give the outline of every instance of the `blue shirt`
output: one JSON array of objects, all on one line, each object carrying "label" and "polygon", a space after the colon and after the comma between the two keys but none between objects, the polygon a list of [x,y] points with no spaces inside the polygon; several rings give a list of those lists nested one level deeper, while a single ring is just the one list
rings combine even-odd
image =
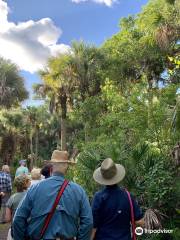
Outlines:
[{"label": "blue shirt", "polygon": [[29,173],[28,168],[24,166],[21,166],[17,168],[15,176],[17,177],[17,176],[25,174],[28,175]]},{"label": "blue shirt", "polygon": [[[116,185],[112,186],[106,187],[104,189],[96,193],[93,200],[92,207],[94,223],[94,228],[98,228],[97,229],[95,240],[131,240],[131,236],[130,225],[131,215],[130,204],[128,198],[127,193]],[[137,203],[131,194],[134,209],[135,221],[140,220],[143,216],[143,215]]]},{"label": "blue shirt", "polygon": [[[45,233],[43,239],[53,239],[57,237],[70,238],[75,237],[79,240],[86,240],[90,239],[90,235],[93,223],[92,214],[91,208],[87,197],[84,191],[81,186],[70,181],[64,192],[57,207],[55,212]],[[28,191],[25,197],[20,205],[17,210],[14,217],[13,224],[14,240],[24,240],[24,236],[27,235],[34,239],[38,238],[44,222],[47,215],[51,210],[58,192],[58,191],[64,180],[63,176],[58,174],[54,174],[53,176],[37,184],[32,186]]]}]

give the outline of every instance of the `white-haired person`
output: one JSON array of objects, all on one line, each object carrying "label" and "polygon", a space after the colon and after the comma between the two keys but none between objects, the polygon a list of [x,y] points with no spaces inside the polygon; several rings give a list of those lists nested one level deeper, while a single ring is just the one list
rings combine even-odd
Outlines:
[{"label": "white-haired person", "polygon": [[41,173],[41,169],[39,168],[33,168],[31,171],[31,186],[40,182],[42,178]]}]

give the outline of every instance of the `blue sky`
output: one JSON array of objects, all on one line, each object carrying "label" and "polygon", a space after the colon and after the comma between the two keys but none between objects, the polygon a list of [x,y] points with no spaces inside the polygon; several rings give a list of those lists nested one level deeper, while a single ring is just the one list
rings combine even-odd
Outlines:
[{"label": "blue sky", "polygon": [[[18,48],[19,50],[19,58],[16,63],[21,65],[22,73],[26,80],[26,85],[29,91],[31,91],[31,87],[33,83],[40,82],[39,78],[35,72],[36,67],[40,66],[40,61],[48,56],[41,51],[37,51],[38,47],[35,49],[36,42],[31,42],[27,37],[31,38],[30,33],[37,34],[36,31],[43,28],[43,36],[48,37],[48,30],[51,40],[48,40],[50,44],[56,45],[60,44],[70,45],[72,40],[78,40],[82,39],[88,43],[92,43],[98,46],[102,44],[104,40],[110,37],[119,30],[118,24],[121,17],[125,17],[129,15],[138,13],[141,9],[148,1],[146,0],[119,0],[118,3],[115,3],[110,7],[104,4],[99,4],[92,1],[94,0],[87,0],[87,2],[73,3],[72,0],[6,0],[9,9],[8,18],[8,22],[3,19],[4,23],[11,31],[11,41],[15,41],[13,47],[14,45],[14,54],[18,55]],[[36,66],[32,70],[27,67],[27,64],[33,64],[38,58]],[[8,40],[6,33],[3,33],[3,43]],[[31,98],[25,104],[34,104]],[[14,60],[16,60],[12,53],[8,55]],[[0,53],[5,54],[2,48],[0,48]],[[19,24],[19,22],[28,23],[24,26],[23,24]],[[63,45],[59,47],[65,49],[67,47]],[[45,18],[51,19],[42,21],[40,20]],[[33,20],[33,22],[29,24],[28,20]],[[47,25],[47,32],[45,29],[44,25]],[[25,38],[24,43],[21,38]],[[32,60],[28,62],[28,57]],[[22,58],[24,58],[24,66],[23,63]],[[18,45],[17,51],[15,46]],[[28,30],[24,31],[26,27]],[[33,55],[30,53],[34,51]],[[0,3],[4,1],[0,0]],[[35,24],[37,30],[35,30]],[[22,46],[25,48],[22,50]]]},{"label": "blue sky", "polygon": [[9,19],[14,22],[25,21],[30,20],[28,19],[38,20],[45,17],[50,17],[54,21],[55,25],[60,27],[63,32],[62,36],[60,39],[61,42],[70,44],[73,39],[79,40],[81,38],[88,42],[94,43],[98,45],[100,44],[107,38],[118,31],[118,27],[119,19],[130,14],[135,14],[140,11],[142,6],[149,2],[146,0],[119,0],[119,3],[114,4],[111,8],[104,5],[94,3],[90,1],[88,2],[76,4],[71,2],[70,0],[32,0],[28,1],[24,0],[7,0],[8,5],[12,11],[10,15],[9,14]]}]

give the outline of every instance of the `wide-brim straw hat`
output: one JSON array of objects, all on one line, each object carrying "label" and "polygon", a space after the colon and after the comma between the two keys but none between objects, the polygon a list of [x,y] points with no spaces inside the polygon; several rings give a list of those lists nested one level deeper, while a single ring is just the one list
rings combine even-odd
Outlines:
[{"label": "wide-brim straw hat", "polygon": [[54,150],[52,154],[51,159],[49,162],[50,163],[62,163],[75,164],[75,161],[71,160],[69,160],[69,156],[67,151],[64,151]]},{"label": "wide-brim straw hat", "polygon": [[123,180],[123,179],[125,176],[125,168],[120,164],[115,164],[111,158],[107,158],[102,162],[101,167],[98,168],[94,171],[93,176],[94,180],[98,183],[102,185],[113,185],[118,183]]}]

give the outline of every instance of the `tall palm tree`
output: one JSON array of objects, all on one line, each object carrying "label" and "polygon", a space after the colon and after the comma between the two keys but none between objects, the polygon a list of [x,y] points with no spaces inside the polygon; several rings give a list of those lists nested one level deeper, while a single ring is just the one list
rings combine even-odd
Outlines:
[{"label": "tall palm tree", "polygon": [[101,50],[96,48],[97,47],[87,45],[82,42],[74,42],[71,49],[71,53],[65,55],[61,55],[55,58],[51,58],[46,69],[40,72],[40,75],[44,82],[44,86],[39,86],[38,91],[43,95],[44,93],[50,97],[51,108],[55,107],[57,113],[59,112],[61,116],[61,131],[60,135],[61,141],[61,149],[66,149],[66,130],[67,114],[68,110],[72,108],[79,101],[83,101],[89,96],[94,96],[100,92],[100,86],[102,82],[103,76],[102,71],[102,66],[105,65],[105,59],[104,55]]},{"label": "tall palm tree", "polygon": [[93,96],[99,93],[100,91],[100,87],[104,78],[103,75],[102,70],[105,69],[106,63],[105,55],[104,54],[102,50],[103,49],[98,49],[97,47],[90,45],[88,45],[81,41],[82,42],[73,42],[72,45],[72,50],[73,54],[71,56],[71,67],[73,71],[73,82],[75,82],[79,92],[81,96],[81,100],[84,101],[87,96]]},{"label": "tall palm tree", "polygon": [[21,131],[23,124],[23,116],[20,111],[19,109],[13,109],[10,111],[5,110],[7,109],[2,109],[4,110],[0,111],[0,127],[1,131],[0,132],[1,144],[0,149],[0,153],[2,160],[2,162],[7,164],[9,165],[11,164],[13,159],[16,151],[19,147],[20,146],[19,141],[22,135],[21,132],[23,131]]},{"label": "tall palm tree", "polygon": [[10,107],[19,105],[19,103],[26,99],[28,97],[28,93],[24,85],[24,80],[22,76],[20,75],[18,67],[14,64],[8,60],[6,60],[2,58],[0,58],[0,105],[1,107],[10,108]]},{"label": "tall palm tree", "polygon": [[56,112],[56,114],[60,114],[61,129],[60,134],[61,144],[61,148],[62,150],[66,150],[66,129],[67,113],[68,105],[72,96],[74,87],[72,80],[72,74],[73,74],[69,64],[70,56],[71,55],[61,55],[57,57],[49,59],[48,66],[48,68],[43,71],[40,72],[40,75],[44,82],[44,85],[38,86],[36,88],[36,92],[37,92],[43,97],[48,97],[50,101],[50,107],[51,113],[54,109]]}]

